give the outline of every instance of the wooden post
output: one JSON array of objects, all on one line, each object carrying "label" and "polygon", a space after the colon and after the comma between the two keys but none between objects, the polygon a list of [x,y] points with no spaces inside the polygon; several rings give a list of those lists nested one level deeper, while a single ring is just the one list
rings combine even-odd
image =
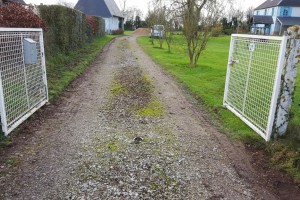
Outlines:
[{"label": "wooden post", "polygon": [[296,78],[298,71],[298,67],[300,55],[300,26],[294,26],[289,28],[288,29],[288,35],[290,38],[288,39],[285,57],[285,61],[284,68],[282,76],[281,85],[281,92],[278,101],[277,111],[276,113],[274,127],[273,131],[275,135],[284,135],[287,129],[288,123],[291,118],[291,108],[292,104],[293,96],[295,89]]}]

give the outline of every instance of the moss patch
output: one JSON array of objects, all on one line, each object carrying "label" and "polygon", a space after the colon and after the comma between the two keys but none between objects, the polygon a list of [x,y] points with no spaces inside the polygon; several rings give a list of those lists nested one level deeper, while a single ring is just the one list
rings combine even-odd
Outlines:
[{"label": "moss patch", "polygon": [[15,167],[19,165],[20,165],[21,161],[18,159],[14,157],[9,157],[11,158],[6,158],[8,159],[4,160],[4,164],[9,165]]},{"label": "moss patch", "polygon": [[140,116],[147,117],[153,117],[162,116],[163,114],[164,108],[161,104],[161,103],[156,100],[153,100],[149,102],[149,104],[144,107],[140,108],[141,109],[137,110],[136,114]]},{"label": "moss patch", "polygon": [[111,89],[111,96],[114,97],[122,94],[127,95],[129,93],[127,89],[122,86],[121,84],[116,81],[115,82],[112,86]]}]

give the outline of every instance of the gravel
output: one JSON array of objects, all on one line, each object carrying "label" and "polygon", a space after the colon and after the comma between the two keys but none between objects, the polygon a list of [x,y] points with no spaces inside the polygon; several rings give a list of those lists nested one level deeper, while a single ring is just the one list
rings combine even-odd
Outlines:
[{"label": "gravel", "polygon": [[0,199],[181,199],[261,199],[257,192],[252,189],[251,185],[241,178],[219,143],[210,131],[217,131],[210,124],[201,112],[178,86],[176,82],[162,71],[137,45],[135,37],[123,37],[117,39],[109,45],[86,73],[72,84],[71,89],[67,91],[57,103],[48,106],[51,112],[47,112],[42,124],[34,128],[32,135],[26,142],[8,153],[6,159],[12,157],[19,161],[16,165],[4,164],[0,167]]}]

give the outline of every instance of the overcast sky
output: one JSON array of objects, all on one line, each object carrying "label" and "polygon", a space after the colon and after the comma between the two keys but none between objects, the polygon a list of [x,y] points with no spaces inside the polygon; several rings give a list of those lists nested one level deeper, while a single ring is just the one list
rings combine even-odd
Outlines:
[{"label": "overcast sky", "polygon": [[[127,7],[135,7],[140,9],[143,11],[144,15],[147,13],[148,7],[148,2],[151,0],[127,0]],[[239,8],[243,8],[241,9],[245,10],[249,7],[256,7],[258,6],[266,0],[236,0],[237,3],[236,7]],[[70,2],[70,3],[75,5],[78,1],[79,0],[25,0],[26,3],[39,4],[41,3],[46,4],[56,4],[59,2]],[[116,3],[119,4],[119,1],[121,0],[115,0]]]}]

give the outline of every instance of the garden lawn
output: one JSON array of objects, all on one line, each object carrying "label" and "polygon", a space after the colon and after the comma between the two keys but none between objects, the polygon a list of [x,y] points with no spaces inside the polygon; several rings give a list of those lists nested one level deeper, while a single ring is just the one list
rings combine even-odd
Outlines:
[{"label": "garden lawn", "polygon": [[124,35],[131,35],[134,31],[129,30],[125,30],[124,33]]},{"label": "garden lawn", "polygon": [[[148,37],[142,37],[138,38],[138,42],[151,57],[173,75],[187,88],[200,99],[200,100],[212,114],[220,120],[224,128],[224,132],[228,133],[231,138],[241,140],[246,143],[254,144],[255,147],[265,148],[272,156],[271,160],[276,165],[287,171],[294,176],[300,182],[300,108],[298,105],[300,102],[300,90],[296,91],[295,100],[293,107],[294,117],[290,123],[289,132],[285,138],[278,139],[269,143],[265,143],[263,139],[234,115],[230,112],[222,107],[225,83],[230,41],[229,36],[211,38],[208,43],[206,49],[200,57],[197,67],[188,67],[189,60],[185,43],[185,38],[181,35],[176,35],[172,44],[170,53],[165,42],[162,49],[159,48],[159,43],[157,40],[153,46]],[[298,84],[300,84],[299,77]]]}]

